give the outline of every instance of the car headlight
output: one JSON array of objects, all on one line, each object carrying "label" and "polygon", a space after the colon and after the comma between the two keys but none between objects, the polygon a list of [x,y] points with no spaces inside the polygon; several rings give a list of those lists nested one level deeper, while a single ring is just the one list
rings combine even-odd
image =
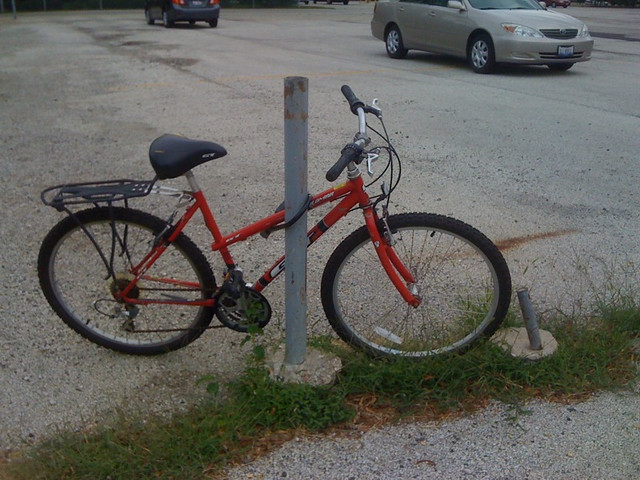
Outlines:
[{"label": "car headlight", "polygon": [[582,28],[579,34],[579,37],[589,37],[590,35],[587,25],[585,23]]},{"label": "car headlight", "polygon": [[543,38],[544,36],[538,31],[532,28],[526,26],[514,24],[502,24],[503,29],[510,33],[518,36],[536,38]]}]

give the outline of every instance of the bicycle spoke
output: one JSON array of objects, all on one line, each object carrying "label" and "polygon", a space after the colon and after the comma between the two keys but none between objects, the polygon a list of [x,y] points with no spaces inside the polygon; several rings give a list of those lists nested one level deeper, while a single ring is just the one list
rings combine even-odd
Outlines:
[{"label": "bicycle spoke", "polygon": [[[137,277],[131,272],[148,254],[158,234],[166,225],[161,220],[140,211],[113,208],[88,210],[78,216],[84,228],[79,228],[76,222],[66,222],[44,242],[39,267],[43,289],[56,312],[73,328],[83,335],[101,345],[130,353],[157,353],[181,346],[199,335],[208,324],[213,313],[211,306],[191,306],[188,302],[204,302],[215,289],[215,281],[208,265],[197,248],[185,237],[169,245],[138,281],[132,284]],[[108,272],[99,251],[111,259]],[[130,302],[122,301],[120,295],[123,290]]]},{"label": "bicycle spoke", "polygon": [[338,334],[348,342],[376,354],[395,354],[413,356],[432,355],[460,349],[472,343],[482,336],[496,329],[506,311],[510,288],[507,268],[494,246],[490,258],[475,244],[490,248],[485,237],[461,222],[430,214],[407,214],[390,217],[390,225],[394,233],[395,243],[393,248],[402,263],[415,279],[415,287],[422,303],[416,308],[409,306],[402,298],[384,271],[378,259],[366,229],[357,230],[338,247],[328,262],[323,279],[323,305],[332,325]]}]

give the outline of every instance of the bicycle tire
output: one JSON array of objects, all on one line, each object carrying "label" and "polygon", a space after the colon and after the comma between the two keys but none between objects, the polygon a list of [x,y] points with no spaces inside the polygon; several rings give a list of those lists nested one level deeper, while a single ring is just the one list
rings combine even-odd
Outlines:
[{"label": "bicycle tire", "polygon": [[425,357],[463,351],[477,341],[494,333],[502,322],[508,310],[511,294],[511,281],[507,264],[497,247],[482,233],[461,221],[441,215],[422,213],[408,213],[389,216],[388,225],[396,240],[395,251],[414,276],[421,300],[420,306],[416,308],[408,305],[401,297],[383,269],[372,244],[368,230],[363,226],[344,239],[331,255],[324,270],[321,286],[321,297],[326,316],[338,336],[349,344],[374,356],[390,356]]},{"label": "bicycle tire", "polygon": [[[138,210],[116,207],[98,207],[81,211],[64,219],[52,228],[43,241],[38,258],[38,272],[41,288],[51,307],[66,324],[82,336],[101,346],[128,354],[151,355],[163,353],[183,347],[199,337],[209,324],[215,308],[166,304],[140,305],[132,319],[121,315],[125,305],[116,301],[111,292],[120,280],[124,286],[130,282],[129,266],[139,262],[150,250],[150,245],[168,225],[159,218]],[[134,294],[142,298],[185,298],[194,300],[211,297],[216,287],[215,279],[209,263],[195,244],[182,232],[166,249],[140,281]],[[113,277],[83,228],[89,231],[108,259],[113,254]],[[188,280],[199,286],[188,289],[166,284],[167,274],[171,274],[173,279]],[[116,249],[111,246],[115,237],[117,241]],[[113,231],[118,232],[118,238],[113,235]]]}]

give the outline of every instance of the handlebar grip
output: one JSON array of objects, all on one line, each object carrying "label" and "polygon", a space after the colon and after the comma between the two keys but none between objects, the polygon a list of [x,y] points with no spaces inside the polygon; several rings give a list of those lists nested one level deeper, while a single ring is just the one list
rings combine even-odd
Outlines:
[{"label": "handlebar grip", "polygon": [[357,98],[351,88],[347,85],[343,85],[341,88],[341,91],[345,97],[349,104],[352,112],[357,115],[357,108],[365,108],[365,104]]},{"label": "handlebar grip", "polygon": [[351,161],[359,163],[358,161],[363,151],[362,147],[354,143],[350,143],[345,146],[341,152],[341,156],[337,162],[327,171],[326,178],[330,183],[336,180]]}]

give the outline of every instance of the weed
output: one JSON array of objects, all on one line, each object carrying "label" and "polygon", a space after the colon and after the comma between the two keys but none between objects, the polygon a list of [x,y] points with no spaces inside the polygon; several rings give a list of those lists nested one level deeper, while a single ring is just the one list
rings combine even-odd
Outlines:
[{"label": "weed", "polygon": [[[207,478],[256,447],[268,443],[274,433],[299,429],[317,431],[364,416],[360,414],[363,409],[396,412],[385,417],[420,416],[426,413],[440,415],[472,410],[494,399],[513,405],[514,415],[523,414],[526,400],[536,397],[557,400],[581,399],[597,390],[625,388],[638,372],[630,340],[638,337],[640,330],[640,311],[634,301],[620,295],[611,303],[600,303],[587,322],[561,316],[553,332],[560,346],[556,354],[534,363],[508,357],[500,348],[487,341],[461,355],[451,355],[418,361],[404,358],[373,359],[343,347],[327,338],[314,339],[311,344],[342,356],[343,368],[334,385],[322,387],[286,384],[273,381],[261,365],[264,349],[256,343],[253,358],[241,377],[224,386],[225,399],[218,398],[221,387],[212,375],[199,380],[212,395],[210,400],[168,420],[163,418],[123,419],[115,425],[90,433],[62,435],[35,448],[20,460],[5,463],[4,469],[11,479],[142,479]],[[257,332],[250,332],[249,340],[256,342]]]}]

